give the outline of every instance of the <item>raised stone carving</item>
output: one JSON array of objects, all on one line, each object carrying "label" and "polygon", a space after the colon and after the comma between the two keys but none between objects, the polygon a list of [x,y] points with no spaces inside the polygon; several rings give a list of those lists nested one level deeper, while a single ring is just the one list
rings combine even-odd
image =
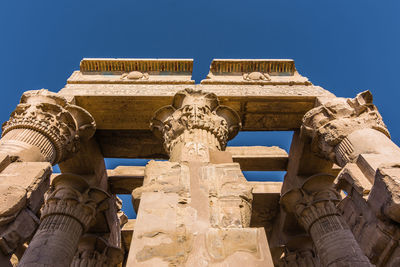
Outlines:
[{"label": "raised stone carving", "polygon": [[137,71],[133,71],[131,72],[122,74],[121,77],[121,79],[138,80],[147,80],[149,79],[149,75],[148,73],[144,73]]},{"label": "raised stone carving", "polygon": [[310,235],[315,245],[318,256],[321,262],[322,266],[346,266],[346,264],[356,266],[371,266],[349,228],[341,217],[336,205],[340,200],[340,195],[333,187],[334,176],[325,175],[316,175],[309,178],[300,189],[294,189],[283,195],[281,201],[285,209],[289,212],[295,213],[300,223],[307,231]]},{"label": "raised stone carving", "polygon": [[94,221],[96,213],[106,208],[103,204],[108,195],[99,189],[91,188],[83,178],[79,176],[70,174],[63,174],[56,177],[52,182],[52,187],[47,195],[46,200],[41,212],[41,222],[39,227],[21,261],[20,266],[46,266],[58,261],[58,266],[69,266],[74,256],[80,237]]},{"label": "raised stone carving", "polygon": [[170,160],[166,162],[151,161],[146,165],[143,186],[134,190],[132,196],[134,200],[140,199],[140,205],[127,263],[133,266],[195,266],[248,264],[252,266],[264,266],[272,263],[264,228],[250,228],[252,193],[252,186],[248,184],[241,171],[238,163],[233,163],[231,154],[224,151],[227,140],[236,135],[240,127],[240,118],[231,108],[220,106],[215,94],[187,89],[176,94],[172,105],[159,109],[152,121],[151,127],[154,133],[163,139],[165,147],[170,155]]},{"label": "raised stone carving", "polygon": [[270,76],[266,73],[256,72],[253,72],[249,73],[245,73],[243,74],[243,78],[244,80],[253,81],[262,80],[269,81],[271,80]]},{"label": "raised stone carving", "polygon": [[171,154],[176,144],[182,143],[184,139],[188,150],[196,150],[192,153],[199,153],[200,150],[199,145],[190,144],[190,140],[195,141],[215,150],[224,150],[226,146],[227,141],[233,138],[238,132],[241,126],[240,119],[236,112],[229,108],[224,106],[220,106],[217,98],[215,94],[190,89],[186,89],[177,93],[174,97],[172,105],[161,108],[156,113],[151,123],[151,128],[155,135],[164,139],[164,145],[167,152]]},{"label": "raised stone carving", "polygon": [[[332,160],[336,161],[338,153],[345,154],[352,154],[352,144],[346,141],[346,137],[357,130],[368,129],[373,129],[378,131],[389,137],[389,133],[379,113],[376,108],[372,103],[372,95],[368,90],[359,94],[354,99],[334,98],[328,100],[323,104],[311,110],[305,114],[301,128],[302,134],[312,137],[313,149],[322,156]],[[343,164],[345,160],[338,158],[339,164]]]},{"label": "raised stone carving", "polygon": [[[191,77],[193,61],[185,59],[85,59],[68,80],[66,87],[56,94],[43,90],[26,92],[8,122],[4,123],[0,149],[0,266],[118,266],[122,261],[122,266],[299,266],[398,266],[400,262],[400,183],[400,149],[393,143],[369,92],[363,92],[352,99],[338,98],[321,87],[313,85],[297,72],[293,60],[213,60],[207,79],[196,85]],[[289,155],[283,149],[260,147],[226,147],[227,142],[240,131],[295,131]],[[103,158],[136,158],[169,159],[169,161],[150,161],[146,167],[131,166],[106,172]],[[247,182],[241,170],[288,171],[283,182]],[[104,192],[132,194],[137,219],[128,221],[116,199]],[[51,166],[58,163],[63,174],[50,176]],[[94,117],[98,123],[98,130],[94,139],[95,126]],[[52,178],[52,187],[43,198]]]},{"label": "raised stone carving", "polygon": [[77,106],[69,104],[64,98],[46,90],[29,91],[25,92],[21,98],[20,103],[12,114],[9,120],[3,124],[2,138],[0,142],[0,151],[14,155],[19,157],[26,161],[47,161],[55,164],[65,159],[78,149],[78,143],[80,138],[87,139],[93,135],[95,130],[95,122],[91,115],[83,109]]}]

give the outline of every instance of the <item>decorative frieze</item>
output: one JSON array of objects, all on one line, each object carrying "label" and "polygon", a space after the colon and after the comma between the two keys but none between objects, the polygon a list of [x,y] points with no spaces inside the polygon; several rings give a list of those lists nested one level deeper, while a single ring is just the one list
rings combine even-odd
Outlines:
[{"label": "decorative frieze", "polygon": [[113,59],[107,58],[84,58],[80,64],[80,72],[122,72],[127,73],[135,71],[142,72],[163,72],[167,73],[182,72],[186,72],[191,73],[193,69],[193,59],[131,59],[117,58]]},{"label": "decorative frieze", "polygon": [[[3,124],[2,138],[0,142],[0,151],[18,156],[23,160],[32,161],[47,161],[55,164],[67,158],[79,148],[79,139],[88,139],[93,135],[96,127],[94,120],[88,112],[77,106],[69,104],[64,98],[59,96],[55,93],[42,89],[43,90],[29,91],[25,92],[21,98],[20,103],[11,115],[9,120]],[[37,151],[41,154],[36,156]]]},{"label": "decorative frieze", "polygon": [[205,79],[201,81],[201,84],[236,85],[303,85],[310,86],[311,84],[306,77],[301,76],[297,71],[293,60],[287,59],[214,59],[211,64],[209,73]]}]

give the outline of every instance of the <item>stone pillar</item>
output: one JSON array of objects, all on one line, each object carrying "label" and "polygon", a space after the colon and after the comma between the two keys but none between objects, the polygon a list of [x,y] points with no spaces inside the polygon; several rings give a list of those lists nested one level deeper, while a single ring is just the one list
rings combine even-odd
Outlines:
[{"label": "stone pillar", "polygon": [[21,98],[20,103],[11,115],[9,120],[3,124],[2,138],[0,140],[0,177],[2,184],[0,191],[0,203],[7,203],[8,207],[1,208],[0,213],[0,262],[8,261],[14,251],[32,237],[38,225],[39,219],[36,214],[42,205],[44,192],[48,189],[50,182],[51,166],[65,160],[78,150],[80,141],[89,139],[95,132],[95,122],[91,115],[80,107],[68,103],[64,98],[46,90],[26,91]]},{"label": "stone pillar", "polygon": [[273,266],[264,228],[249,228],[250,223],[252,198],[251,187],[247,183],[237,163],[233,163],[231,155],[224,151],[227,141],[235,136],[240,128],[240,118],[232,109],[220,105],[215,94],[187,89],[176,94],[171,105],[157,111],[151,125],[153,133],[164,140],[164,147],[171,157],[168,162],[151,161],[145,168],[144,186],[133,191],[132,195],[134,199],[140,199],[140,204],[129,254],[127,266]]},{"label": "stone pillar", "polygon": [[79,176],[71,174],[62,174],[53,179],[51,190],[47,194],[46,200],[41,212],[41,220],[39,228],[35,234],[20,262],[19,266],[69,266],[74,256],[76,250],[78,246],[78,242],[81,236],[88,228],[95,218],[98,205],[107,198],[108,194],[98,189],[90,188],[85,179]]},{"label": "stone pillar", "polygon": [[[319,106],[311,110],[304,116],[301,130],[304,137],[308,137],[312,139],[313,150],[321,156],[337,163],[343,168],[337,179],[337,188],[347,192],[346,201],[341,204],[341,208],[346,215],[345,217],[361,247],[372,263],[378,266],[386,266],[390,261],[390,257],[398,247],[398,234],[391,234],[399,231],[398,223],[400,223],[400,204],[397,192],[400,186],[398,179],[400,172],[400,148],[390,140],[390,135],[377,109],[372,102],[372,94],[367,91],[359,94],[354,99],[336,98],[327,100],[319,99]],[[354,213],[349,212],[353,207]]]},{"label": "stone pillar", "polygon": [[66,99],[46,90],[41,90],[27,91],[22,95],[20,103],[11,115],[9,120],[3,124],[2,138],[0,140],[0,154],[5,154],[16,157],[23,161],[35,162],[36,161],[46,161],[55,164],[67,158],[78,149],[79,139],[88,139],[94,134],[95,128],[95,122],[91,115],[83,109],[77,106],[69,104]]},{"label": "stone pillar", "polygon": [[310,235],[313,241],[322,266],[371,266],[368,259],[360,248],[352,233],[347,225],[341,217],[335,205],[340,201],[340,196],[333,187],[333,181],[335,177],[326,175],[314,175],[307,180],[300,189],[292,190],[282,196],[281,203],[287,212],[295,213],[300,223]]}]

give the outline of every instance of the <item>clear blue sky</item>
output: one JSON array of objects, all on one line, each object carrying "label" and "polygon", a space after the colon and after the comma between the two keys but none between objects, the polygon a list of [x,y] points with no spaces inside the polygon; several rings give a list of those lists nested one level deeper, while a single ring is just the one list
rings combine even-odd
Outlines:
[{"label": "clear blue sky", "polygon": [[[45,88],[55,92],[62,88],[73,70],[78,69],[80,60],[84,57],[178,58],[195,58],[193,78],[198,82],[206,75],[212,58],[291,58],[295,60],[298,71],[312,81],[339,96],[352,97],[362,90],[370,90],[395,142],[400,144],[400,122],[398,109],[400,98],[398,65],[400,61],[400,1],[342,0],[298,0],[288,1],[250,0],[178,1],[172,0],[154,1],[146,0],[138,1],[128,0],[98,1],[13,0],[0,2],[0,85],[2,96],[0,100],[0,120],[5,121],[17,104],[20,96],[25,90]],[[287,150],[290,140],[290,133],[264,135],[258,132],[251,139],[254,145],[279,145]],[[242,133],[232,145],[241,145],[248,135]],[[108,168],[118,165],[118,160],[107,161]],[[125,160],[122,164],[133,164]]]}]

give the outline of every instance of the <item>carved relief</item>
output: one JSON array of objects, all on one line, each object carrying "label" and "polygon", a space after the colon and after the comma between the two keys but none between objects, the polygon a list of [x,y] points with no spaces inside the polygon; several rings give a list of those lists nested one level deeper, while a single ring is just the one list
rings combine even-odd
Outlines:
[{"label": "carved relief", "polygon": [[9,120],[3,124],[3,129],[0,149],[10,151],[10,146],[21,146],[27,149],[31,146],[39,148],[45,160],[55,164],[63,160],[78,149],[79,138],[88,139],[95,133],[95,122],[91,115],[83,109],[77,106],[69,104],[64,98],[59,96],[55,93],[43,89],[35,91],[28,91],[23,94],[20,103],[11,115]]},{"label": "carved relief", "polygon": [[268,73],[254,72],[250,72],[252,73],[244,73],[243,75],[243,79],[249,81],[260,81],[258,80],[270,81],[271,79]]},{"label": "carved relief", "polygon": [[47,195],[45,203],[41,211],[41,220],[39,228],[32,239],[28,248],[22,258],[19,266],[35,266],[52,265],[56,261],[58,266],[69,266],[75,254],[81,236],[94,222],[97,213],[107,208],[107,203],[108,194],[99,189],[91,188],[87,183],[83,177],[71,174],[61,174],[52,180],[52,187]]},{"label": "carved relief", "polygon": [[324,104],[309,111],[305,114],[301,128],[302,134],[312,138],[313,149],[322,156],[332,160],[336,160],[335,147],[341,142],[351,133],[357,130],[364,129],[374,129],[390,137],[389,133],[377,109],[372,103],[372,95],[368,90],[359,94],[354,99],[336,98],[332,98]]},{"label": "carved relief", "polygon": [[290,191],[282,196],[281,201],[286,211],[294,213],[301,224],[309,233],[315,245],[318,256],[323,266],[343,266],[343,264],[362,266],[371,266],[349,228],[342,219],[336,205],[340,200],[340,194],[333,189],[333,182],[335,177],[328,175],[314,175],[309,178],[300,189],[295,189]]},{"label": "carved relief", "polygon": [[190,89],[186,89],[177,93],[174,97],[173,104],[162,108],[157,111],[151,123],[151,128],[155,135],[164,139],[164,144],[166,151],[170,153],[175,145],[183,141],[183,137],[187,141],[196,130],[205,130],[205,136],[198,135],[197,137],[202,138],[203,143],[220,150],[224,150],[228,140],[234,137],[238,132],[241,126],[240,119],[236,112],[229,108],[224,106],[220,106],[216,95],[212,93],[207,93]]},{"label": "carved relief", "polygon": [[99,189],[94,188],[90,188],[86,181],[80,176],[69,174],[63,174],[56,177],[52,182],[52,187],[47,194],[44,206],[42,207],[41,214],[41,221],[48,216],[60,214],[65,214],[77,220],[83,226],[85,231],[92,224],[96,214],[99,210],[99,204],[108,197],[107,193]]},{"label": "carved relief", "polygon": [[252,190],[251,186],[247,184],[238,164],[234,163],[235,164],[220,164],[212,166],[204,167],[202,177],[203,180],[207,181],[210,206],[210,222],[212,227],[219,228],[244,228],[250,226],[252,195]]},{"label": "carved relief", "polygon": [[131,72],[122,74],[120,78],[120,79],[137,80],[148,80],[149,78],[149,74],[147,73],[143,73],[139,71],[133,71]]}]

